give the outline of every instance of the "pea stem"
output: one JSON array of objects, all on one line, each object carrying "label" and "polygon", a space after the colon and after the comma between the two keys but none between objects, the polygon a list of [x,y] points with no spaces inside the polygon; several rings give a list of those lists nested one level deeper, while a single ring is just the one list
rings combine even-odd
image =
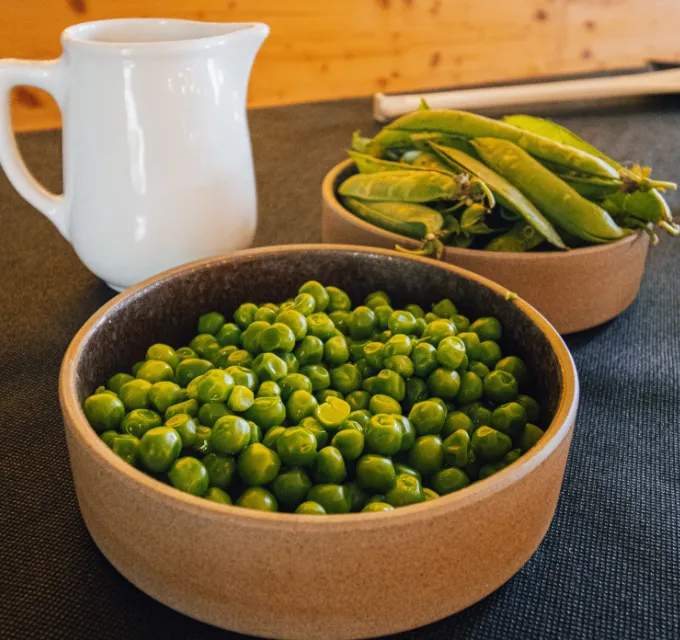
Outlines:
[{"label": "pea stem", "polygon": [[674,223],[670,223],[666,221],[662,221],[657,224],[662,228],[674,237],[680,235],[680,226]]}]

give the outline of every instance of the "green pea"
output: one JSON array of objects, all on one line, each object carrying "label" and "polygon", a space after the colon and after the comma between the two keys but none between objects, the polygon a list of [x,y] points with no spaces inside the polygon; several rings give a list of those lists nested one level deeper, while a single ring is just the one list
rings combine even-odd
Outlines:
[{"label": "green pea", "polygon": [[351,412],[350,405],[345,401],[339,398],[329,397],[327,401],[317,407],[315,411],[315,417],[324,428],[329,429],[336,429],[345,421]]},{"label": "green pea", "polygon": [[456,328],[452,321],[446,319],[438,318],[429,322],[425,328],[422,335],[421,340],[437,347],[444,338],[451,336],[455,336],[456,332]]},{"label": "green pea", "polygon": [[231,498],[228,493],[217,487],[210,487],[206,493],[205,492],[204,498],[213,502],[220,504],[229,505],[233,505]]},{"label": "green pea", "polygon": [[316,309],[316,300],[310,293],[300,293],[294,300],[290,308],[301,313],[307,317],[314,313]]},{"label": "green pea", "polygon": [[447,464],[454,467],[463,468],[468,463],[470,444],[470,435],[463,429],[459,429],[446,438],[443,442],[443,448],[445,460]]},{"label": "green pea", "polygon": [[527,395],[519,394],[515,401],[525,409],[527,416],[528,422],[535,423],[539,420],[540,414],[540,408],[537,402],[531,397]]},{"label": "green pea", "polygon": [[291,330],[296,341],[301,340],[307,335],[307,319],[301,312],[291,309],[287,309],[280,312],[276,317],[276,323],[286,325]]},{"label": "green pea", "polygon": [[468,368],[469,371],[476,374],[479,378],[483,380],[490,372],[488,367],[484,363],[476,361],[470,361]]},{"label": "green pea", "polygon": [[514,439],[521,435],[528,421],[527,414],[523,406],[516,402],[509,402],[498,407],[493,411],[490,422],[490,426]]},{"label": "green pea", "polygon": [[408,451],[414,445],[417,435],[416,430],[408,418],[402,415],[393,415],[394,418],[402,433],[402,442],[400,450],[402,451]]},{"label": "green pea", "polygon": [[281,461],[277,453],[260,443],[254,443],[248,445],[241,453],[238,458],[238,470],[242,481],[247,485],[256,486],[268,484],[274,480],[278,474],[281,465]]},{"label": "green pea", "polygon": [[473,434],[471,440],[471,448],[477,457],[486,462],[493,462],[502,459],[512,448],[512,442],[509,436],[488,426],[480,426]]},{"label": "green pea", "polygon": [[328,398],[332,397],[344,400],[343,394],[336,390],[328,388],[330,389],[323,389],[313,393],[314,396],[317,400],[320,405],[326,402]]},{"label": "green pea", "polygon": [[327,308],[328,312],[335,311],[349,311],[351,308],[351,301],[346,292],[334,286],[325,287],[329,298],[329,304]]},{"label": "green pea", "polygon": [[260,386],[257,391],[257,397],[266,397],[281,396],[282,390],[280,386],[276,382],[269,380],[271,381],[264,381]]},{"label": "green pea", "polygon": [[350,495],[351,505],[351,512],[359,512],[364,507],[369,496],[359,485],[356,481],[343,483],[346,490]]},{"label": "green pea", "polygon": [[203,464],[197,459],[193,457],[184,457],[175,461],[168,472],[168,476],[172,485],[176,488],[180,490],[196,496],[202,496],[208,489],[209,482],[208,477],[208,473]]},{"label": "green pea", "polygon": [[231,375],[224,370],[218,369],[214,369],[209,371],[202,376],[197,384],[197,393],[198,399],[202,402],[224,402],[228,400],[235,386],[235,382]]},{"label": "green pea", "polygon": [[384,503],[385,499],[385,495],[383,494],[376,494],[371,496],[366,500],[365,504]]},{"label": "green pea", "polygon": [[384,394],[390,396],[399,402],[403,401],[405,397],[405,383],[403,378],[396,372],[388,369],[384,369],[375,376],[372,391],[373,394]]},{"label": "green pea", "polygon": [[267,307],[259,307],[253,316],[253,322],[263,321],[269,324],[272,324],[276,321],[277,311],[271,308]]},{"label": "green pea", "polygon": [[220,347],[234,346],[238,347],[241,343],[241,338],[242,332],[238,325],[234,323],[226,323],[220,328],[215,337]]},{"label": "green pea", "polygon": [[312,465],[317,454],[317,443],[316,439],[312,433],[303,427],[290,427],[278,437],[277,444],[277,451],[283,463],[289,467],[308,466]]},{"label": "green pea", "polygon": [[437,435],[425,435],[416,439],[415,443],[409,452],[409,465],[422,474],[431,474],[436,472],[442,467],[444,460],[444,455],[442,441]]},{"label": "green pea", "polygon": [[396,474],[392,460],[388,457],[378,455],[368,454],[360,457],[357,462],[356,472],[357,481],[361,487],[369,491],[382,492],[387,492],[394,486],[396,479]]},{"label": "green pea", "polygon": [[210,370],[214,368],[212,362],[202,359],[195,358],[197,359],[186,359],[181,361],[177,366],[175,374],[177,383],[182,387],[187,387],[190,382],[195,378],[203,375]]},{"label": "green pea", "polygon": [[371,419],[372,415],[369,411],[365,410],[356,410],[351,412],[347,419],[347,420],[352,421],[358,423],[361,427],[365,429]]},{"label": "green pea", "polygon": [[369,393],[374,393],[373,389],[373,385],[375,381],[375,376],[372,376],[372,377],[364,379],[362,386],[363,390],[368,392]]},{"label": "green pea", "polygon": [[327,446],[319,450],[314,460],[313,467],[313,476],[316,483],[321,484],[338,484],[342,482],[347,475],[344,459],[341,452],[335,446]]},{"label": "green pea", "polygon": [[196,431],[196,440],[193,446],[193,450],[203,455],[211,454],[212,450],[211,439],[212,432],[212,428],[207,426],[199,425]]},{"label": "green pea", "polygon": [[304,469],[294,468],[282,472],[273,480],[271,487],[272,491],[279,503],[291,509],[297,507],[304,501],[307,494],[312,485],[311,481]]},{"label": "green pea", "polygon": [[443,367],[449,369],[456,369],[463,363],[466,353],[465,343],[459,338],[455,336],[447,336],[440,341],[437,350],[437,359],[439,364]]},{"label": "green pea", "polygon": [[490,463],[482,465],[479,470],[478,479],[482,480],[494,474],[503,469],[507,466],[503,461],[497,461],[499,462]]},{"label": "green pea", "polygon": [[434,474],[431,481],[433,488],[437,491],[439,495],[445,495],[459,490],[464,488],[470,484],[470,479],[463,470],[452,466],[451,468],[443,469]]},{"label": "green pea", "polygon": [[544,434],[544,430],[533,424],[527,423],[518,440],[518,445],[522,452],[525,453],[535,446]]},{"label": "green pea", "polygon": [[153,360],[165,362],[167,364],[174,370],[181,360],[174,349],[168,345],[160,343],[157,343],[149,347],[146,353],[145,360],[149,361]]},{"label": "green pea", "polygon": [[248,408],[244,414],[245,418],[254,422],[265,430],[272,427],[281,425],[286,418],[286,408],[280,397],[260,397],[254,399],[253,404]]},{"label": "green pea", "polygon": [[490,369],[494,369],[496,365],[502,358],[502,352],[500,347],[495,341],[485,341],[481,343],[479,348],[480,352],[477,359],[484,364]]},{"label": "green pea", "polygon": [[522,452],[520,448],[517,448],[512,450],[503,458],[503,462],[508,465],[518,460],[522,456]]},{"label": "green pea", "polygon": [[209,334],[216,335],[225,323],[225,317],[221,314],[217,312],[210,312],[200,316],[198,322],[198,334]]},{"label": "green pea", "polygon": [[377,290],[368,294],[365,299],[363,303],[373,309],[378,306],[385,305],[391,305],[391,301],[389,295],[385,292],[381,290]]},{"label": "green pea", "polygon": [[376,414],[391,414],[402,415],[402,410],[401,405],[391,397],[383,394],[376,394],[370,398],[369,406],[368,408],[371,413]]},{"label": "green pea", "polygon": [[322,284],[316,281],[308,281],[300,287],[298,294],[308,294],[312,295],[315,301],[315,311],[322,312],[330,305],[330,296],[329,294]]},{"label": "green pea", "polygon": [[363,340],[354,340],[348,337],[347,342],[350,353],[350,358],[356,362],[364,358],[363,351],[364,347],[372,340],[361,339]]},{"label": "green pea", "polygon": [[147,431],[152,428],[162,425],[162,420],[160,415],[154,411],[146,409],[135,409],[126,414],[121,422],[120,427],[121,432],[140,438]]},{"label": "green pea", "polygon": [[176,354],[180,362],[187,359],[194,359],[198,358],[197,354],[188,346],[184,346],[177,349]]},{"label": "green pea", "polygon": [[227,368],[225,371],[233,380],[235,385],[245,386],[250,389],[253,393],[258,389],[259,381],[258,375],[252,370],[245,367],[233,365]]},{"label": "green pea", "polygon": [[226,363],[219,363],[228,368],[235,366],[246,368],[250,368],[252,365],[253,359],[250,353],[243,349],[239,349],[232,352],[227,356]]},{"label": "green pea", "polygon": [[465,371],[460,378],[460,387],[456,397],[457,402],[461,404],[467,404],[479,400],[483,395],[483,383],[481,378],[475,373],[471,371]]},{"label": "green pea", "polygon": [[396,356],[410,356],[413,350],[413,342],[410,336],[402,334],[395,334],[385,344],[383,354],[384,358],[388,358]]},{"label": "green pea", "polygon": [[401,474],[405,474],[410,475],[418,479],[422,484],[422,477],[420,473],[416,470],[409,466],[401,463],[395,463],[394,466],[397,477]]},{"label": "green pea", "polygon": [[271,326],[268,322],[262,321],[254,321],[244,330],[241,336],[241,344],[243,349],[254,355],[261,353],[260,344],[260,337],[263,332]]},{"label": "green pea", "polygon": [[323,359],[329,366],[337,366],[346,363],[349,359],[350,356],[348,347],[345,338],[341,336],[335,336],[327,340],[328,341],[324,344],[323,353]]},{"label": "green pea", "polygon": [[461,363],[456,369],[456,370],[461,376],[468,370],[469,360],[467,356],[468,355],[464,355]]},{"label": "green pea", "polygon": [[452,399],[456,397],[460,387],[460,376],[458,372],[442,368],[436,368],[430,375],[427,380],[428,390],[432,395],[446,399]]},{"label": "green pea", "polygon": [[240,453],[250,442],[251,431],[248,422],[244,419],[240,417],[232,415],[226,415],[216,421],[213,427],[210,442],[213,449],[219,453],[234,455]]},{"label": "green pea", "polygon": [[484,378],[483,385],[484,396],[491,401],[498,404],[511,402],[517,397],[519,385],[514,376],[506,371],[502,370],[493,370],[489,375]]},{"label": "green pea", "polygon": [[367,339],[371,337],[377,325],[377,320],[374,311],[367,306],[358,306],[351,313],[349,324],[351,339],[356,340]]},{"label": "green pea", "polygon": [[362,512],[385,512],[390,511],[396,508],[390,504],[383,502],[371,502],[361,509]]},{"label": "green pea", "polygon": [[297,425],[303,419],[308,416],[313,416],[316,410],[319,405],[315,397],[307,391],[303,390],[295,390],[289,397],[286,404],[286,413],[288,418],[291,423]]},{"label": "green pea", "polygon": [[392,415],[386,414],[377,414],[372,417],[366,429],[365,438],[365,447],[368,452],[386,456],[390,456],[395,454],[401,449],[402,441],[402,428]]},{"label": "green pea", "polygon": [[454,303],[450,299],[446,298],[437,303],[432,305],[432,312],[438,316],[442,318],[451,318],[457,314],[457,309]]},{"label": "green pea", "polygon": [[140,361],[133,364],[133,365],[131,369],[132,374],[135,378],[139,369],[144,363],[144,361]]},{"label": "green pea", "polygon": [[380,342],[367,342],[363,348],[363,357],[371,366],[379,370],[383,367],[383,354],[385,345]]},{"label": "green pea", "polygon": [[300,390],[311,393],[313,389],[311,381],[304,375],[297,373],[289,373],[280,380],[281,392],[281,396],[284,401],[287,401],[294,392]]},{"label": "green pea", "polygon": [[441,438],[447,438],[458,430],[464,430],[470,437],[476,428],[471,418],[466,414],[461,411],[454,411],[447,414],[441,434]]},{"label": "green pea", "polygon": [[260,352],[292,352],[295,346],[295,336],[293,331],[287,324],[277,322],[260,331],[258,338],[258,344]]},{"label": "green pea", "polygon": [[422,318],[417,318],[414,328],[411,335],[417,338],[421,338],[424,332],[427,325],[427,322],[424,317]]},{"label": "green pea", "polygon": [[107,388],[117,394],[122,386],[122,385],[135,379],[134,376],[124,373],[119,373],[114,375],[108,380],[107,384]]},{"label": "green pea", "polygon": [[335,327],[331,319],[325,313],[317,312],[307,317],[308,327],[308,334],[317,337],[323,341],[328,340],[335,335]]},{"label": "green pea", "polygon": [[234,313],[234,322],[242,329],[244,329],[250,325],[253,321],[254,315],[258,307],[252,303],[244,303],[239,306]]},{"label": "green pea", "polygon": [[328,314],[330,319],[332,320],[337,330],[339,330],[343,335],[347,336],[349,333],[349,322],[351,314],[347,311],[333,311]]},{"label": "green pea", "polygon": [[[345,397],[346,402],[349,404],[351,411],[355,411],[364,409],[368,409],[371,397],[370,394],[362,390],[354,390]],[[333,373],[331,370],[331,380],[333,380]]]},{"label": "green pea", "polygon": [[408,418],[418,435],[437,434],[441,432],[447,416],[447,411],[439,403],[428,400],[417,403],[411,408]]},{"label": "green pea", "polygon": [[[124,404],[125,400],[120,399],[114,395],[106,393],[99,393],[88,397],[83,404],[83,409],[89,423],[95,431],[100,433],[110,429],[116,429],[121,423],[125,415],[126,407]],[[133,381],[123,384],[123,388],[128,385],[144,381]]]},{"label": "green pea", "polygon": [[238,499],[236,505],[240,507],[269,512],[276,512],[278,508],[277,500],[271,492],[264,488],[259,486],[254,486],[246,489]]},{"label": "green pea", "polygon": [[460,333],[469,331],[470,325],[471,323],[468,317],[460,314],[455,314],[450,318],[456,327],[457,331]]},{"label": "green pea", "polygon": [[305,515],[324,515],[327,513],[323,506],[316,502],[312,501],[305,501],[298,506],[295,511],[296,514]]},{"label": "green pea", "polygon": [[299,372],[300,365],[297,359],[293,353],[288,352],[279,354],[279,356],[283,361],[286,365],[287,369],[287,373],[295,373]]},{"label": "green pea", "polygon": [[365,358],[360,358],[362,359],[357,360],[353,366],[355,366],[362,380],[369,377],[375,376],[379,371],[373,367],[367,362]]},{"label": "green pea", "polygon": [[150,404],[149,395],[152,385],[149,381],[137,379],[122,385],[118,395],[124,406],[126,411],[130,411],[136,409],[144,409],[149,408]]},{"label": "green pea", "polygon": [[358,430],[345,428],[341,428],[334,436],[331,442],[332,447],[336,448],[341,454],[344,459],[348,461],[354,461],[363,453],[365,441],[364,434]]},{"label": "green pea", "polygon": [[440,497],[438,493],[433,490],[429,488],[425,487],[423,490],[425,501],[428,501],[433,500]]},{"label": "green pea", "polygon": [[153,428],[146,432],[140,440],[138,452],[139,458],[143,467],[149,471],[157,473],[168,471],[181,452],[182,446],[182,442],[180,436],[174,428],[163,426]]},{"label": "green pea", "polygon": [[431,374],[438,366],[437,351],[436,347],[426,342],[421,342],[414,347],[411,356],[414,367],[414,372],[417,377],[425,378]]},{"label": "green pea", "polygon": [[277,451],[277,445],[278,439],[281,435],[286,429],[286,427],[281,426],[277,426],[268,429],[264,434],[262,441],[262,444],[273,450]]},{"label": "green pea", "polygon": [[484,342],[488,340],[497,342],[501,340],[503,334],[502,327],[498,319],[491,317],[482,317],[473,322],[470,327],[470,331],[476,333],[479,337],[480,341]]},{"label": "green pea", "polygon": [[179,402],[182,394],[180,386],[173,382],[167,381],[162,381],[153,384],[149,391],[148,398],[151,404],[158,412],[163,413],[171,406]]},{"label": "green pea", "polygon": [[391,316],[394,311],[391,306],[387,305],[381,305],[373,309],[375,314],[377,323],[377,327],[383,331],[388,329],[389,325],[389,320]]},{"label": "green pea", "polygon": [[315,438],[317,445],[317,450],[323,448],[328,442],[329,437],[328,433],[314,417],[309,416],[303,419],[298,426],[302,427],[311,433]]},{"label": "green pea", "polygon": [[[318,391],[330,387],[330,375],[327,369],[321,365],[307,365],[301,368],[300,372],[308,378],[311,382],[313,391]],[[338,390],[342,392],[339,388]]]},{"label": "green pea", "polygon": [[502,370],[506,371],[514,376],[520,386],[526,384],[528,377],[528,370],[523,360],[516,356],[509,356],[499,360],[495,367],[496,370]]},{"label": "green pea", "polygon": [[203,464],[207,471],[209,479],[209,485],[212,487],[217,487],[223,490],[228,488],[231,483],[237,468],[237,463],[233,456],[214,452],[207,455],[203,458]]},{"label": "green pea", "polygon": [[112,447],[114,438],[119,435],[117,431],[113,430],[106,430],[100,434],[100,439],[110,448]]},{"label": "green pea", "polygon": [[402,378],[407,379],[414,375],[414,367],[413,363],[409,357],[401,355],[396,355],[385,359],[384,364],[385,368],[393,371],[400,375]]},{"label": "green pea", "polygon": [[395,507],[400,507],[420,503],[425,501],[422,485],[419,479],[413,475],[409,474],[398,474],[396,478],[394,486],[386,492],[385,497],[387,503]]},{"label": "green pea", "polygon": [[324,346],[322,340],[316,336],[308,335],[302,339],[295,349],[294,353],[301,367],[304,367],[310,365],[319,364],[322,362],[324,353]]},{"label": "green pea", "polygon": [[251,435],[250,440],[251,444],[256,443],[260,443],[262,440],[262,430],[259,425],[252,421],[248,421],[250,428]]},{"label": "green pea", "polygon": [[343,485],[335,484],[318,484],[311,487],[307,494],[307,500],[320,504],[328,514],[342,514],[349,513],[351,509],[351,496],[348,490]]},{"label": "green pea", "polygon": [[444,411],[447,414],[449,410],[449,406],[442,398],[434,396],[431,396],[428,400],[431,402],[437,403]]},{"label": "green pea", "polygon": [[470,360],[477,361],[482,352],[480,347],[481,343],[479,336],[475,333],[471,332],[462,332],[457,337],[461,339],[465,345],[466,353]]},{"label": "green pea", "polygon": [[189,345],[190,347],[200,358],[211,361],[215,358],[220,349],[220,346],[214,336],[210,334],[200,334],[193,338]]},{"label": "green pea", "polygon": [[110,447],[113,453],[128,463],[134,466],[137,460],[140,442],[138,438],[129,434],[120,434],[113,432],[114,434],[112,438],[107,438],[110,442]]},{"label": "green pea", "polygon": [[261,381],[271,380],[277,381],[287,375],[287,364],[279,357],[272,353],[262,353],[253,361],[252,369]]},{"label": "green pea", "polygon": [[427,385],[421,378],[411,378],[406,381],[406,402],[407,406],[412,407],[419,402],[426,400],[429,394],[428,392]]},{"label": "green pea", "polygon": [[[247,387],[240,385],[235,385],[226,404],[231,411],[240,412],[244,412],[254,404],[255,397],[252,391]],[[277,396],[258,396],[261,397],[279,397]]]},{"label": "green pea", "polygon": [[388,322],[388,327],[393,334],[407,334],[405,335],[411,334],[416,324],[416,319],[414,315],[408,311],[398,310],[392,313]]}]

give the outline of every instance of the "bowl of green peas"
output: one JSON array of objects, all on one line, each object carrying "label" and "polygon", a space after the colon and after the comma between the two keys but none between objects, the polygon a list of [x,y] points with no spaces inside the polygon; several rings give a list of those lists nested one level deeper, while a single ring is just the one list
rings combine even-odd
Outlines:
[{"label": "bowl of green peas", "polygon": [[[76,335],[65,356],[60,377],[60,396],[75,487],[85,524],[99,549],[124,576],[158,601],[195,618],[232,631],[273,638],[365,638],[399,632],[446,617],[483,598],[511,578],[537,549],[552,519],[561,486],[578,402],[578,378],[569,352],[554,328],[532,307],[502,287],[457,267],[391,251],[339,245],[293,245],[250,250],[178,267],[124,292],[98,311]],[[367,593],[379,594],[380,606],[364,614]]]}]

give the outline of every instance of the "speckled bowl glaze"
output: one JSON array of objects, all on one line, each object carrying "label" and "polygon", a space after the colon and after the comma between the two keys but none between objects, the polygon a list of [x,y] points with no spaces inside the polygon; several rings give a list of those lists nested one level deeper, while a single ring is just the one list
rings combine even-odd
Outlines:
[{"label": "speckled bowl glaze", "polygon": [[[479,274],[501,284],[522,297],[539,310],[561,334],[568,334],[594,327],[614,318],[626,309],[637,296],[644,269],[649,243],[647,234],[639,232],[615,243],[565,251],[514,253],[502,253],[446,247],[442,260]],[[322,237],[324,242],[372,246],[393,249],[398,244],[407,248],[416,248],[419,243],[406,237],[386,231],[364,221],[351,213],[341,204],[336,195],[338,185],[356,171],[352,161],[347,160],[334,167],[325,177],[322,187]]]},{"label": "speckled bowl glaze", "polygon": [[[578,378],[568,350],[551,325],[522,299],[506,300],[507,290],[474,274],[441,262],[407,257],[396,252],[347,246],[289,246],[251,250],[194,263],[167,272],[123,293],[102,308],[80,329],[65,355],[60,377],[60,396],[75,487],[85,523],[100,550],[126,578],[160,602],[190,616],[225,629],[272,638],[319,640],[365,638],[403,631],[444,618],[485,597],[512,577],[535,551],[551,523],[562,481],[578,402]],[[546,435],[531,451],[506,469],[457,493],[433,501],[388,512],[319,517],[259,512],[220,505],[185,494],[153,479],[115,456],[90,428],[81,409],[82,401],[113,372],[128,369],[154,341],[180,346],[193,335],[198,314],[217,309],[230,314],[242,301],[284,300],[309,278],[344,288],[356,304],[372,289],[385,289],[397,305],[415,301],[423,305],[450,296],[465,314],[497,316],[505,326],[504,347],[522,356],[536,375],[536,394],[541,398]]]}]

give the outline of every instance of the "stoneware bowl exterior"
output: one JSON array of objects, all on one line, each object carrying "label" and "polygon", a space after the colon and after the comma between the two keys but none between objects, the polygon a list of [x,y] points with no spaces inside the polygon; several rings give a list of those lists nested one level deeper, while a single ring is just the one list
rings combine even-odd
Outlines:
[{"label": "stoneware bowl exterior", "polygon": [[[66,352],[60,376],[60,396],[75,487],[85,524],[102,553],[130,581],[166,606],[219,627],[256,636],[309,640],[366,638],[402,631],[442,619],[480,600],[511,578],[535,551],[551,523],[562,482],[578,403],[578,379],[567,347],[549,323],[522,299],[506,300],[507,290],[474,274],[446,264],[377,249],[329,245],[292,245],[244,251],[179,267],[124,292],[98,311],[81,329]],[[356,305],[371,290],[384,289],[400,304],[452,298],[465,314],[498,316],[506,328],[503,347],[524,357],[535,376],[535,394],[542,398],[543,424],[550,425],[539,444],[515,464],[459,493],[391,512],[340,515],[324,517],[259,512],[220,505],[182,493],[142,473],[113,454],[89,426],[81,409],[82,401],[113,372],[128,369],[156,340],[180,346],[194,334],[197,315],[217,308],[229,315],[240,302],[280,300],[295,294],[300,284],[311,278],[346,289]]]},{"label": "stoneware bowl exterior", "polygon": [[[615,243],[564,251],[514,253],[506,253],[446,247],[442,260],[482,275],[501,284],[516,293],[538,309],[555,327],[561,334],[568,334],[594,327],[614,318],[626,309],[637,296],[644,269],[649,243],[648,235],[641,232]],[[407,248],[416,248],[419,243],[406,237],[386,231],[364,221],[349,212],[336,197],[337,186],[356,170],[352,162],[347,160],[334,167],[325,177],[322,187],[322,240],[328,243],[355,244],[394,249],[397,244]]]}]

